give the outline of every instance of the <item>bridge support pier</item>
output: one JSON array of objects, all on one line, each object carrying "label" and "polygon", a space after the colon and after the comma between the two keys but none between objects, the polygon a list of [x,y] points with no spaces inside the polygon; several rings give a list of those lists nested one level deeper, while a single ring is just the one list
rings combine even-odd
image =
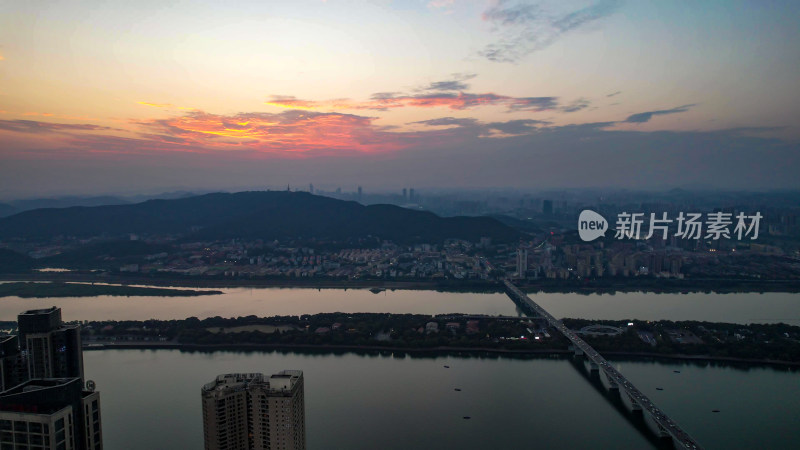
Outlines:
[{"label": "bridge support pier", "polygon": [[590,362],[590,368],[591,372],[599,372],[599,367],[594,361]]},{"label": "bridge support pier", "polygon": [[642,407],[640,403],[632,396],[628,392],[628,397],[631,402],[632,409],[634,413],[642,413]]},{"label": "bridge support pier", "polygon": [[669,433],[661,424],[657,423],[658,431],[658,437],[662,439],[671,439],[671,435]]},{"label": "bridge support pier", "polygon": [[609,390],[614,391],[619,391],[619,386],[614,380],[610,379],[609,380]]}]

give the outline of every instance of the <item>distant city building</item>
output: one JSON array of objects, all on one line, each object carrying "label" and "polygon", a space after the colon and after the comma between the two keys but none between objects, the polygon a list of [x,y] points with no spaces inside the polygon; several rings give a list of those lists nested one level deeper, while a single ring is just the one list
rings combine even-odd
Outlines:
[{"label": "distant city building", "polygon": [[19,340],[21,348],[26,352],[29,378],[68,378],[77,377],[83,380],[84,376],[83,369],[82,347],[79,325],[65,325],[62,321],[60,308],[52,307],[48,309],[30,310],[18,315]]},{"label": "distant city building", "polygon": [[124,265],[119,268],[120,272],[130,272],[134,273],[139,272],[139,264],[130,264]]},{"label": "distant city building", "polygon": [[304,389],[303,372],[298,370],[285,370],[267,377],[263,374],[230,374],[220,375],[212,382],[205,385],[202,389],[202,398],[205,450],[263,450],[272,449],[293,450],[306,449],[305,432]]},{"label": "distant city building", "polygon": [[516,265],[517,273],[519,278],[525,278],[528,268],[528,250],[524,248],[518,248],[517,253],[517,258]]},{"label": "distant city building", "polygon": [[103,449],[99,394],[91,389],[84,389],[81,378],[63,378],[34,379],[0,393],[0,449],[53,450],[99,450]]},{"label": "distant city building", "polygon": [[409,191],[409,201],[413,202],[415,199],[415,192],[414,188],[410,188]]},{"label": "distant city building", "polygon": [[407,200],[407,195],[408,193],[406,188],[403,188],[402,191],[402,195],[404,200]]},{"label": "distant city building", "polygon": [[362,186],[358,186],[357,191],[358,198],[361,199],[363,192]]},{"label": "distant city building", "polygon": [[542,210],[543,214],[552,215],[553,213],[553,201],[551,200],[543,200],[543,206]]},{"label": "distant city building", "polygon": [[310,183],[309,186],[309,192],[312,194],[314,194],[314,188],[313,184]]}]

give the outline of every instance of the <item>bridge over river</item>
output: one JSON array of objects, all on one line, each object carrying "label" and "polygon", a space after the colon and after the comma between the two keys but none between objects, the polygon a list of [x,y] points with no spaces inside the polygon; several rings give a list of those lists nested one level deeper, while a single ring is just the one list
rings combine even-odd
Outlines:
[{"label": "bridge over river", "polygon": [[646,411],[658,427],[659,435],[663,437],[671,437],[675,447],[681,449],[699,449],[703,448],[694,439],[660,409],[645,395],[640,391],[596,351],[581,338],[530,298],[510,281],[504,280],[506,291],[510,298],[523,309],[546,319],[550,325],[564,335],[572,344],[577,355],[584,354],[590,361],[592,371],[600,371],[604,373],[612,390],[624,391],[630,400],[634,410]]}]

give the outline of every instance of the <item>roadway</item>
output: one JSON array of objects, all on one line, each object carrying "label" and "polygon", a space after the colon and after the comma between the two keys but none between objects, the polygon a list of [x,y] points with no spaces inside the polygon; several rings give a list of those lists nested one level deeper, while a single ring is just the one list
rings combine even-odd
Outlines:
[{"label": "roadway", "polygon": [[699,443],[695,440],[676,423],[671,419],[646,396],[580,337],[536,303],[510,281],[504,280],[508,295],[512,296],[527,306],[537,314],[546,319],[551,327],[555,328],[565,336],[573,344],[576,349],[580,349],[606,376],[610,383],[617,385],[619,389],[625,392],[636,408],[636,404],[649,413],[661,432],[668,434],[673,440],[674,445],[684,449],[702,449]]}]

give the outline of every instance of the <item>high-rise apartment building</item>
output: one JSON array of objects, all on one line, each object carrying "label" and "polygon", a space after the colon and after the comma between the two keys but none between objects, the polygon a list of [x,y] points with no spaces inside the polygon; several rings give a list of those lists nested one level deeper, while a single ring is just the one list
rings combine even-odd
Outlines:
[{"label": "high-rise apartment building", "polygon": [[520,278],[525,278],[528,270],[528,250],[524,248],[518,248],[517,253],[516,263],[517,275]]},{"label": "high-rise apartment building", "polygon": [[89,381],[84,389],[82,351],[79,325],[65,325],[62,321],[60,308],[53,308],[27,311],[18,316],[19,337],[10,336],[0,339],[0,417],[0,450],[101,450],[103,446],[100,413],[99,393],[94,391],[94,383]]},{"label": "high-rise apartment building", "polygon": [[80,325],[65,325],[62,321],[60,308],[52,307],[47,309],[32,310],[24,312],[18,315],[18,322],[20,347],[26,352],[29,378],[69,378],[76,377],[84,379],[80,331]]},{"label": "high-rise apartment building", "polygon": [[51,450],[102,450],[102,434],[100,414],[99,393],[89,389],[84,389],[81,378],[54,378],[30,380],[0,394],[0,449]]},{"label": "high-rise apartment building", "polygon": [[553,201],[551,200],[544,200],[543,202],[543,206],[542,210],[543,214],[548,215],[552,215],[554,211],[553,210]]},{"label": "high-rise apartment building", "polygon": [[303,372],[298,370],[285,370],[267,377],[263,374],[230,374],[220,375],[212,382],[205,385],[201,390],[202,398],[205,450],[286,450],[305,449],[305,426]]},{"label": "high-rise apartment building", "polygon": [[19,346],[19,340],[17,336],[12,335],[8,336],[0,337],[0,391],[4,391],[13,387],[27,380],[27,371],[26,362],[22,355]]}]

